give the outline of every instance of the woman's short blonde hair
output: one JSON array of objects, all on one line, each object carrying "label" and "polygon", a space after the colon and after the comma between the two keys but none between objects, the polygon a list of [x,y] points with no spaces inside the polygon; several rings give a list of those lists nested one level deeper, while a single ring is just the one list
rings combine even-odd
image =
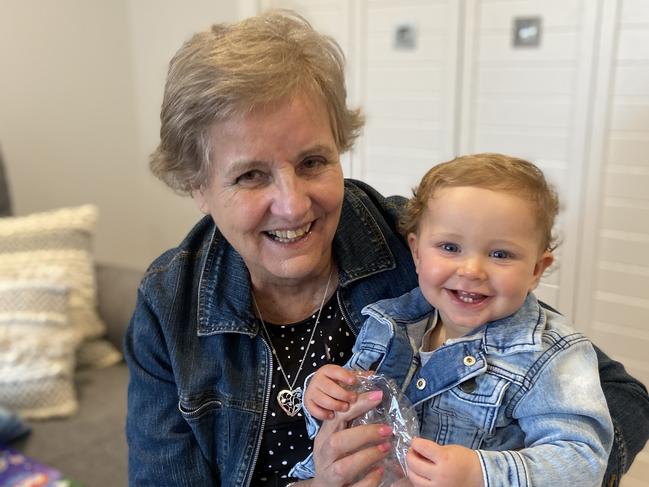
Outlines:
[{"label": "woman's short blonde hair", "polygon": [[216,24],[206,31],[197,33],[183,45],[170,62],[161,111],[160,144],[151,157],[150,164],[152,172],[180,194],[188,194],[205,183],[209,174],[211,148],[209,130],[214,123],[225,120],[234,115],[245,114],[259,107],[284,100],[301,93],[322,98],[327,106],[334,139],[341,154],[351,148],[363,125],[363,118],[359,110],[347,109],[344,72],[345,58],[338,44],[331,38],[316,32],[304,18],[289,10],[272,10],[263,14],[232,24]]},{"label": "woman's short blonde hair", "polygon": [[409,201],[401,221],[401,231],[406,235],[417,232],[420,221],[429,201],[434,198],[441,189],[451,187],[470,186],[518,195],[531,203],[541,235],[541,249],[553,251],[556,246],[556,237],[551,233],[559,210],[559,203],[556,191],[547,181],[542,171],[534,164],[525,160],[497,153],[483,153],[471,155],[465,155],[432,167],[424,176]]}]

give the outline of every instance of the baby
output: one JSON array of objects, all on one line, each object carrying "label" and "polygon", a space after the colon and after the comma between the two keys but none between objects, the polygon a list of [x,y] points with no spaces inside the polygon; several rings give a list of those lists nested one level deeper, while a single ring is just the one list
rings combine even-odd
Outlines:
[{"label": "baby", "polygon": [[402,225],[418,271],[419,287],[401,297],[380,301],[363,309],[367,319],[356,341],[353,356],[345,367],[325,365],[312,376],[305,393],[305,411],[312,430],[317,426],[311,417],[324,420],[347,408],[356,395],[344,386],[354,384],[354,370],[375,370],[394,379],[415,407],[421,426],[420,437],[414,439],[407,455],[408,480],[416,486],[492,487],[497,486],[600,486],[614,434],[605,399],[600,386],[595,352],[586,336],[574,330],[563,316],[540,305],[532,292],[553,260],[554,241],[552,230],[559,207],[557,196],[537,167],[530,162],[499,154],[479,154],[460,157],[434,167],[425,175],[408,206]]}]

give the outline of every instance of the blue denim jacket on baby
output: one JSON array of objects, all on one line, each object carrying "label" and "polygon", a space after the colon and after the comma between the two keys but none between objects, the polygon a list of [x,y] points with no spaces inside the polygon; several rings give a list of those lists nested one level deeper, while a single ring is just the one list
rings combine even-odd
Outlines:
[{"label": "blue denim jacket on baby", "polygon": [[[596,354],[587,338],[570,327],[562,316],[540,306],[534,295],[530,293],[522,307],[513,315],[484,325],[469,335],[448,340],[436,351],[420,353],[423,335],[436,324],[437,314],[417,288],[401,297],[380,301],[363,309],[368,317],[357,339],[353,355],[347,366],[355,369],[374,370],[395,379],[415,406],[421,425],[421,436],[441,444],[459,444],[478,451],[485,486],[600,486],[604,475],[613,436],[613,428],[599,379]],[[308,459],[295,468],[307,477],[313,464]],[[308,417],[310,435],[317,430],[317,423]]]}]

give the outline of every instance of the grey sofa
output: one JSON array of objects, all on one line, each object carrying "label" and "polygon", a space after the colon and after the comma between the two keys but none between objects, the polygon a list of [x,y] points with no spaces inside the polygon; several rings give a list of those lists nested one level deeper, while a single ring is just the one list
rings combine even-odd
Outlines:
[{"label": "grey sofa", "polygon": [[[61,470],[66,476],[78,481],[85,487],[127,486],[127,453],[124,430],[128,376],[126,365],[122,362],[106,368],[79,370],[76,376],[79,410],[76,414],[68,418],[28,422],[32,433],[13,442],[10,446],[43,463]],[[136,270],[107,265],[97,265],[97,274],[99,313],[107,325],[107,337],[118,349],[122,350],[122,339],[135,303],[136,290],[143,273]],[[2,159],[0,154],[0,216],[11,214],[11,206]]]},{"label": "grey sofa", "polygon": [[[127,486],[127,453],[124,428],[128,374],[125,362],[105,368],[79,370],[76,376],[79,409],[76,414],[68,418],[29,422],[31,433],[13,443],[12,447],[37,460],[60,470],[67,476],[79,481],[84,487]],[[121,350],[121,341],[132,312],[137,289],[142,273],[129,269],[97,265],[99,311],[108,328],[107,338]]]}]

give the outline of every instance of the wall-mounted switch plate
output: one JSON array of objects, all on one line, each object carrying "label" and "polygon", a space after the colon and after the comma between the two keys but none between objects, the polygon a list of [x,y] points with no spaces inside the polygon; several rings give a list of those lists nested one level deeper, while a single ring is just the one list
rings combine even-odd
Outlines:
[{"label": "wall-mounted switch plate", "polygon": [[395,26],[394,33],[393,45],[396,50],[415,50],[417,47],[417,32],[416,25],[412,23],[402,23]]},{"label": "wall-mounted switch plate", "polygon": [[536,47],[540,46],[541,39],[542,19],[538,16],[534,16],[530,17],[514,17],[513,22],[512,43],[514,47]]}]

